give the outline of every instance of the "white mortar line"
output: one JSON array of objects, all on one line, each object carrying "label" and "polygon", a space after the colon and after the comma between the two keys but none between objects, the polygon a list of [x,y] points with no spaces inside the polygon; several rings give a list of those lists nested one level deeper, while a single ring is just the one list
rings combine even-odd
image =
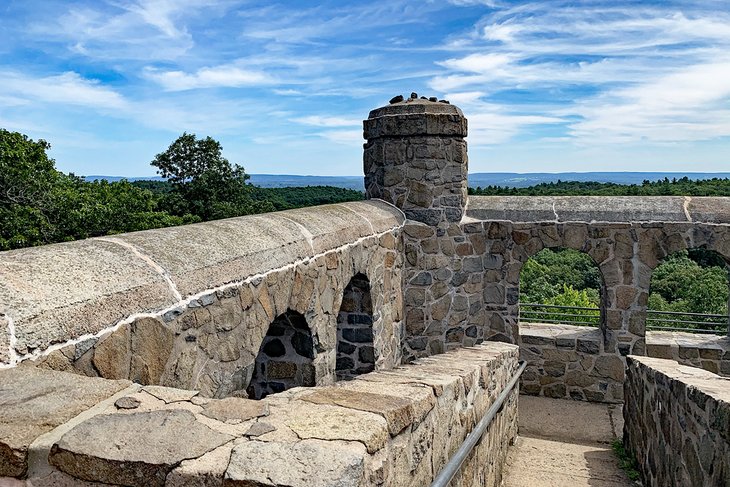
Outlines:
[{"label": "white mortar line", "polygon": [[361,218],[363,218],[368,224],[370,228],[371,232],[374,232],[374,228],[372,224],[368,218],[362,214],[353,209],[341,204],[337,205],[353,213]]},{"label": "white mortar line", "polygon": [[165,280],[174,296],[178,301],[182,300],[182,296],[177,287],[166,270],[158,264],[150,257],[145,254],[135,246],[131,244],[115,238],[101,237],[96,239],[99,240],[119,245],[129,250],[152,268]]},{"label": "white mortar line", "polygon": [[22,361],[40,358],[68,346],[77,344],[93,338],[99,338],[107,333],[115,331],[120,327],[142,318],[158,318],[170,311],[183,308],[187,308],[189,304],[203,296],[247,284],[259,279],[264,279],[270,274],[284,271],[295,268],[300,265],[306,264],[313,260],[356,246],[369,239],[378,239],[382,236],[404,227],[402,223],[380,233],[362,237],[354,241],[326,251],[306,257],[280,267],[252,275],[244,279],[235,281],[199,292],[181,300],[159,311],[133,314],[119,321],[113,325],[95,333],[82,335],[74,339],[51,345],[43,350],[20,356],[16,354],[16,362],[9,364],[0,364],[0,369],[11,367]]},{"label": "white mortar line", "polygon": [[685,196],[684,199],[683,209],[686,217],[689,222],[693,222],[692,218],[689,211],[689,206],[691,202],[692,198],[691,196]]},{"label": "white mortar line", "polygon": [[[16,365],[19,361],[20,358],[16,351],[17,339],[15,325],[13,320],[8,314],[4,314],[7,321],[7,331],[9,339],[9,365],[12,366]],[[3,368],[3,364],[0,364],[0,368]]]},{"label": "white mortar line", "polygon": [[100,414],[107,408],[116,402],[121,397],[138,392],[143,386],[134,383],[109,397],[104,399],[48,432],[38,437],[29,445],[27,458],[28,466],[27,478],[42,478],[51,475],[56,469],[48,463],[48,459],[52,446],[61,439],[62,436],[80,423]]},{"label": "white mortar line", "polygon": [[312,233],[305,227],[301,224],[289,218],[282,215],[278,215],[283,219],[288,221],[297,226],[300,231],[304,237],[307,241],[311,251],[314,252],[314,247],[313,243],[314,237]]}]

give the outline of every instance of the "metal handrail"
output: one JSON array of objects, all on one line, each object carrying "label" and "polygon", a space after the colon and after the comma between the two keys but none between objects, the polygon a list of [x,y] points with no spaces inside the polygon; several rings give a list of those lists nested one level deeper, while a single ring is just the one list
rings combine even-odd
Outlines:
[{"label": "metal handrail", "polygon": [[521,361],[517,371],[510,380],[505,388],[472,431],[466,438],[463,443],[434,480],[430,487],[447,487],[473,449],[482,437],[489,425],[496,415],[501,409],[504,402],[518,381],[527,364],[525,361]]},{"label": "metal handrail", "polygon": [[601,310],[597,307],[581,307],[571,306],[553,305],[549,304],[531,303],[519,303],[519,306],[530,307],[545,307],[561,309],[587,310]]}]

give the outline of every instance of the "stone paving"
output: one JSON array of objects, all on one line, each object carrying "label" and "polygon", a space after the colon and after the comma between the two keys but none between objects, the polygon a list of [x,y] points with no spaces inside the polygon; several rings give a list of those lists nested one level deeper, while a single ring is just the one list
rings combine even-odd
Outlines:
[{"label": "stone paving", "polygon": [[623,418],[620,405],[600,404],[522,395],[519,399],[519,439],[509,450],[502,487],[580,487],[584,486],[599,487],[628,487],[634,485],[619,467],[617,459],[610,444],[623,433]]}]

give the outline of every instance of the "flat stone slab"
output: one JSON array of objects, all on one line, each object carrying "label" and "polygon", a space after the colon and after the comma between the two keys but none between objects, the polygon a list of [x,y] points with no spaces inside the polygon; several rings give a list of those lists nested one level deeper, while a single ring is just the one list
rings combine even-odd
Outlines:
[{"label": "flat stone slab", "polygon": [[168,410],[119,414],[100,415],[83,422],[64,435],[52,448],[49,457],[50,463],[66,473],[84,480],[132,486],[164,486],[166,475],[182,461],[196,458],[232,440],[233,436],[220,433],[197,421],[191,412],[183,410]]},{"label": "flat stone slab", "polygon": [[364,459],[366,455],[364,447],[358,443],[343,443],[339,444],[314,440],[304,440],[294,444],[272,443],[252,441],[245,442],[234,448],[225,476],[224,486],[263,487],[361,487],[364,473]]},{"label": "flat stone slab", "polygon": [[325,404],[313,405],[309,403],[297,401],[302,405],[294,410],[285,424],[301,439],[357,441],[365,445],[369,453],[374,453],[384,447],[389,438],[388,431],[388,426],[384,418],[374,413]]},{"label": "flat stone slab", "polygon": [[130,381],[115,381],[23,366],[9,369],[0,370],[0,476],[20,477],[27,471],[27,455],[30,444],[38,437],[65,423],[79,414],[130,385]]},{"label": "flat stone slab", "polygon": [[239,398],[225,398],[207,403],[204,407],[202,414],[213,419],[223,422],[235,422],[239,423],[251,419],[258,417],[269,415],[268,405],[266,402]]},{"label": "flat stone slab", "polygon": [[376,413],[384,417],[388,424],[390,435],[395,436],[414,421],[414,411],[410,400],[405,398],[360,391],[354,391],[339,387],[320,388],[313,393],[300,398],[305,401],[320,404],[336,405],[347,408]]}]

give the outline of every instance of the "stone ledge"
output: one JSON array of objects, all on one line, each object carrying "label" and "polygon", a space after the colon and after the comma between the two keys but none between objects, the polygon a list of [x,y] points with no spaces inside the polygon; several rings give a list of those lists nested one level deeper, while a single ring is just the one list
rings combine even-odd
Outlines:
[{"label": "stone ledge", "polygon": [[716,335],[679,332],[657,331],[648,331],[646,335],[646,355],[652,357],[674,360],[681,364],[701,368],[713,373],[728,377],[730,376],[730,338],[726,335]]},{"label": "stone ledge", "polygon": [[[326,388],[295,388],[259,401],[234,398],[210,399],[197,396],[194,392],[162,387],[144,387],[115,401],[64,433],[52,446],[48,462],[57,469],[51,474],[70,483],[85,481],[117,485],[247,485],[300,487],[334,485],[352,486],[389,485],[418,486],[428,484],[483,414],[517,368],[517,346],[489,342],[476,347],[457,350],[386,371],[370,373]],[[484,485],[497,486],[508,442],[516,436],[516,389],[497,417],[473,458],[479,462],[464,469],[460,485],[471,486],[487,475],[491,480]],[[87,378],[29,367],[3,370],[0,380],[18,390],[24,390],[23,380],[7,381],[6,377],[50,377],[62,388],[72,388],[85,381],[106,385],[114,392],[128,383]],[[13,425],[38,422],[40,417],[12,412]],[[328,473],[313,481],[313,468],[326,468]],[[22,478],[23,472],[16,470],[2,473]]]},{"label": "stone ledge", "polygon": [[547,221],[570,222],[611,222],[620,223],[643,222],[674,222],[681,223],[696,222],[718,224],[730,224],[730,199],[721,197],[694,197],[688,200],[683,197],[664,196],[650,197],[630,196],[626,197],[592,196],[469,196],[466,215],[479,220],[500,220],[516,222],[534,222]]},{"label": "stone ledge", "polygon": [[[382,201],[372,200],[329,205],[180,226],[10,251],[0,253],[0,366],[14,365],[14,354],[23,360],[56,344],[94,335],[136,315],[162,313],[192,296],[307,260],[329,251],[336,261],[338,250],[366,238],[383,234],[403,224],[403,213]],[[10,354],[7,327],[11,318],[15,329],[14,350]]]}]

